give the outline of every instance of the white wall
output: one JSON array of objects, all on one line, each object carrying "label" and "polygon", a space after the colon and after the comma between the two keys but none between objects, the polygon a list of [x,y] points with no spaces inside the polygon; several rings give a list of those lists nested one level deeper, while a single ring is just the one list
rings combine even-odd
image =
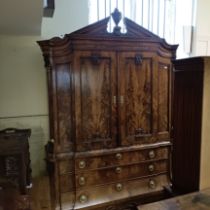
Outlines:
[{"label": "white wall", "polygon": [[33,175],[36,176],[44,172],[45,169],[44,164],[44,145],[48,139],[49,134],[48,127],[48,116],[47,95],[46,76],[41,55],[40,50],[36,42],[41,37],[31,36],[0,36],[0,97],[1,101],[0,106],[0,130],[7,127],[24,128],[28,128],[32,129],[32,135],[30,139],[30,150],[32,163]]},{"label": "white wall", "polygon": [[55,0],[56,9],[54,13],[53,18],[43,18],[42,25],[42,36],[45,38],[51,38],[55,36],[58,36],[66,34],[72,32],[85,26],[88,24],[88,0]]},{"label": "white wall", "polygon": [[47,93],[46,74],[41,51],[36,41],[68,33],[87,25],[88,23],[88,0],[56,0],[56,9],[53,18],[43,18],[42,28],[42,32],[41,36],[26,36],[0,35],[0,97],[1,101],[0,106],[0,129],[3,129],[7,127],[26,128],[32,128],[32,134],[30,140],[30,148],[33,176],[38,176],[43,173],[45,173],[44,152],[44,146],[49,139]]},{"label": "white wall", "polygon": [[208,0],[197,0],[197,5],[196,20],[196,24],[194,36],[193,53],[194,56],[205,55],[210,55],[210,29],[209,25],[210,15],[209,8],[210,10],[210,1]]}]

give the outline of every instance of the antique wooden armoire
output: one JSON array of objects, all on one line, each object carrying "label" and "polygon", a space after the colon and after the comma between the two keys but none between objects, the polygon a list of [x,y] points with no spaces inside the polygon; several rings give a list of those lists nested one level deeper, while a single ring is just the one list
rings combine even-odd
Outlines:
[{"label": "antique wooden armoire", "polygon": [[177,45],[170,46],[162,39],[128,19],[124,17],[124,22],[127,32],[122,34],[118,24],[121,19],[121,13],[116,9],[112,15],[115,25],[112,33],[107,32],[107,25],[110,18],[107,18],[60,38],[56,37],[48,40],[38,42],[42,50],[47,71],[49,99],[50,133],[51,140],[47,148],[47,161],[50,175],[51,194],[55,209],[114,209],[129,208],[131,204],[147,202],[162,198],[165,194],[164,188],[170,185],[171,121],[171,94],[172,90],[171,75],[171,60],[175,58]]}]

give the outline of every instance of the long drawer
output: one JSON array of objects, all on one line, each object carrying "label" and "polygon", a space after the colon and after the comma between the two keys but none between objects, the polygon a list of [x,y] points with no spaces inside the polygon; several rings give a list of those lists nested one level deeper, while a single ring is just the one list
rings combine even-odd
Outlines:
[{"label": "long drawer", "polygon": [[124,180],[129,180],[141,177],[146,177],[151,176],[156,174],[160,174],[168,172],[168,160],[161,160],[157,161],[150,161],[142,163],[125,165],[123,166],[112,167],[102,168],[95,170],[80,172],[76,174],[76,186],[77,188],[81,187],[85,187],[93,185],[103,185],[114,182]]},{"label": "long drawer", "polygon": [[168,186],[170,184],[167,173],[162,175],[156,176],[154,176],[149,178],[133,180],[132,181],[120,182],[115,183],[104,186],[95,187],[91,187],[75,191],[77,196],[76,199],[75,209],[84,208],[91,206],[94,208],[94,206],[99,205],[102,203],[123,199],[127,198],[131,196],[145,195],[150,193],[159,192],[164,190],[164,186]]}]

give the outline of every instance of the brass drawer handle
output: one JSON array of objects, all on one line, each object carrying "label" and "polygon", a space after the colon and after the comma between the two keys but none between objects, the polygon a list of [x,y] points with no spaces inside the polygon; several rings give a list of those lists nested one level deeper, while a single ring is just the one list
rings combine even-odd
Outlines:
[{"label": "brass drawer handle", "polygon": [[82,169],[86,167],[86,163],[83,159],[82,161],[79,161],[79,168]]},{"label": "brass drawer handle", "polygon": [[79,199],[80,203],[86,203],[88,201],[88,197],[86,195],[82,194],[83,195],[80,195]]},{"label": "brass drawer handle", "polygon": [[149,180],[149,188],[151,189],[155,189],[156,188],[156,184],[154,180],[150,179],[152,180]]},{"label": "brass drawer handle", "polygon": [[124,186],[120,183],[117,183],[115,187],[118,192],[122,191],[123,187]]},{"label": "brass drawer handle", "polygon": [[119,174],[122,172],[122,168],[121,167],[117,167],[115,170],[116,173]]},{"label": "brass drawer handle", "polygon": [[116,157],[117,160],[121,160],[122,158],[122,154],[121,153],[117,153],[115,157]]},{"label": "brass drawer handle", "polygon": [[149,172],[153,172],[155,168],[156,167],[152,164],[151,163],[148,167]]},{"label": "brass drawer handle", "polygon": [[122,94],[120,97],[120,104],[122,104],[123,106],[124,102],[124,96]]},{"label": "brass drawer handle", "polygon": [[117,100],[116,96],[113,96],[113,104],[116,105],[117,104]]},{"label": "brass drawer handle", "polygon": [[81,186],[85,185],[86,181],[85,182],[85,177],[81,176],[83,177],[79,177],[79,185]]},{"label": "brass drawer handle", "polygon": [[149,151],[149,158],[151,159],[155,158],[155,154],[154,150],[150,150],[152,151]]}]

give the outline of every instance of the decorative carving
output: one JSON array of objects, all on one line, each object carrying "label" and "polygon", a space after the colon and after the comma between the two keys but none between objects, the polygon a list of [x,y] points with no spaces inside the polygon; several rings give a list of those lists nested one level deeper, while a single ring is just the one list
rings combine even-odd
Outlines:
[{"label": "decorative carving", "polygon": [[44,59],[45,67],[48,68],[50,67],[50,59],[49,54],[45,54],[43,55]]},{"label": "decorative carving", "polygon": [[6,176],[18,175],[19,173],[19,158],[15,156],[13,156],[9,155],[11,156],[6,156],[5,159],[5,172]]},{"label": "decorative carving", "polygon": [[138,128],[136,129],[135,130],[135,135],[140,135],[145,134],[145,132],[143,128]]},{"label": "decorative carving", "polygon": [[135,64],[138,65],[142,64],[143,60],[141,55],[136,55],[135,58]]},{"label": "decorative carving", "polygon": [[120,35],[121,33],[121,27],[119,26],[118,25],[122,18],[122,15],[120,11],[116,8],[112,14],[111,15],[114,21],[115,25],[114,30],[113,28],[113,33],[117,35]]},{"label": "decorative carving", "polygon": [[100,63],[100,56],[97,54],[92,54],[91,58],[93,66],[94,65],[99,65]]}]

